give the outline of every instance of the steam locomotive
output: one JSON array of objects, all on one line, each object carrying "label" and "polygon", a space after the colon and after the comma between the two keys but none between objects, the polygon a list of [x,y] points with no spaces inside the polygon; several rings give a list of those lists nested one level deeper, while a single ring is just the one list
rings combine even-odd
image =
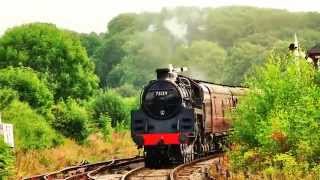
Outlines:
[{"label": "steam locomotive", "polygon": [[167,68],[156,70],[157,76],[157,80],[152,80],[144,89],[141,96],[141,103],[140,107],[137,111],[133,111],[131,117],[131,134],[133,140],[139,148],[144,148],[145,165],[148,167],[155,167],[172,162],[183,163],[189,162],[198,157],[217,151],[225,144],[225,140],[229,133],[231,125],[229,115],[229,111],[236,107],[238,101],[238,97],[244,95],[246,90],[245,88],[220,85],[203,81],[193,79],[179,74],[187,69],[185,68],[173,68],[172,65]]}]

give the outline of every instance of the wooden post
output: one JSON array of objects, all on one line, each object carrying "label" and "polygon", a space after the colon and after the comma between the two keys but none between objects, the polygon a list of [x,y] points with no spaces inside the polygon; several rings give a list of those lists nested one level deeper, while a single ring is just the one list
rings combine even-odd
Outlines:
[{"label": "wooden post", "polygon": [[14,141],[13,128],[13,124],[6,123],[2,123],[1,111],[0,114],[0,135],[3,135],[4,137],[4,142],[10,146],[12,148],[14,148]]}]

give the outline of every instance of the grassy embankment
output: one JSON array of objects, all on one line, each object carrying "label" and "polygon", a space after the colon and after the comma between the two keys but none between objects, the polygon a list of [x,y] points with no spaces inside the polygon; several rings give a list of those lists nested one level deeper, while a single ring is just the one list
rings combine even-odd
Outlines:
[{"label": "grassy embankment", "polygon": [[61,145],[54,148],[41,150],[36,150],[24,152],[16,152],[16,177],[22,177],[29,176],[58,170],[65,167],[77,164],[83,160],[86,160],[90,162],[95,162],[108,160],[113,158],[130,157],[139,154],[134,144],[131,140],[129,132],[120,132],[118,133],[113,133],[110,137],[108,141],[106,141],[100,136],[96,134],[91,135],[86,142],[82,145],[77,144],[74,140],[66,140],[64,144]]}]

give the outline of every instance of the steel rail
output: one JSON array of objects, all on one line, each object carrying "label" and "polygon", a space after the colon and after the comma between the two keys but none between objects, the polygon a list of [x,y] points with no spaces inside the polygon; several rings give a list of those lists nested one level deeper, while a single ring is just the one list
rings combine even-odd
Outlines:
[{"label": "steel rail", "polygon": [[44,180],[63,179],[73,179],[76,177],[80,177],[85,176],[90,172],[96,169],[98,169],[102,167],[108,166],[114,163],[115,162],[122,161],[126,161],[134,159],[141,158],[142,157],[131,157],[133,158],[116,159],[105,161],[89,164],[79,165],[67,167],[60,170],[44,174],[40,175],[37,175],[29,177],[23,178],[25,180]]},{"label": "steel rail", "polygon": [[188,163],[182,164],[174,168],[170,173],[170,180],[175,180],[179,179],[178,176],[178,172],[187,167],[191,167],[197,164],[197,163],[201,163],[201,162],[216,158],[220,157],[224,154],[222,153],[217,153],[212,155],[211,155],[201,158],[200,158]]}]

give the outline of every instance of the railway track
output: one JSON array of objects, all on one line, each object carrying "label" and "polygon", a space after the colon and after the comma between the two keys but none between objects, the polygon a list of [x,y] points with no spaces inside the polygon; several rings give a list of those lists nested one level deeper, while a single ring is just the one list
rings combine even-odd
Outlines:
[{"label": "railway track", "polygon": [[129,172],[123,176],[121,180],[159,180],[169,180],[170,178],[170,173],[172,170],[172,168],[162,169],[151,169],[143,167],[140,167]]},{"label": "railway track", "polygon": [[150,169],[144,167],[144,159],[141,157],[136,157],[124,159],[119,159],[101,162],[99,163],[76,166],[69,167],[55,172],[43,175],[35,176],[24,179],[28,180],[57,180],[55,179],[63,180],[85,180],[89,179],[102,180],[142,180],[140,179],[149,180],[198,180],[209,179],[209,168],[213,166],[215,170],[215,177],[228,177],[226,172],[222,172],[221,165],[221,159],[223,155],[222,153],[219,153],[195,160],[189,163],[184,164],[177,166],[168,167],[160,169]]},{"label": "railway track", "polygon": [[119,160],[119,161],[109,165],[101,167],[88,173],[88,177],[89,179],[102,180],[107,180],[105,179],[112,180],[121,180],[124,175],[132,170],[137,168],[144,167],[144,159],[142,158],[136,158],[138,159],[133,159],[129,161],[123,161]]},{"label": "railway track", "polygon": [[105,161],[97,163],[74,166],[68,167],[61,170],[46,174],[40,175],[24,178],[24,180],[70,180],[89,179],[89,173],[96,171],[96,170],[116,166],[117,164],[121,164],[139,161],[143,161],[143,157],[131,157],[133,158],[120,159]]},{"label": "railway track", "polygon": [[224,170],[221,167],[221,160],[223,156],[223,153],[219,153],[195,160],[189,163],[183,164],[172,168],[160,169],[152,169],[141,167],[134,169],[130,171],[123,176],[121,180],[178,180],[195,180],[212,179],[209,174],[210,167],[215,166],[215,177],[220,177],[226,173],[221,172]]},{"label": "railway track", "polygon": [[170,180],[198,180],[211,179],[215,179],[210,174],[209,172],[211,167],[215,165],[215,172],[214,176],[219,178],[220,177],[225,174],[223,171],[221,161],[223,157],[223,153],[218,153],[213,155],[212,155],[192,161],[192,162],[180,165],[173,169],[170,173]]}]

